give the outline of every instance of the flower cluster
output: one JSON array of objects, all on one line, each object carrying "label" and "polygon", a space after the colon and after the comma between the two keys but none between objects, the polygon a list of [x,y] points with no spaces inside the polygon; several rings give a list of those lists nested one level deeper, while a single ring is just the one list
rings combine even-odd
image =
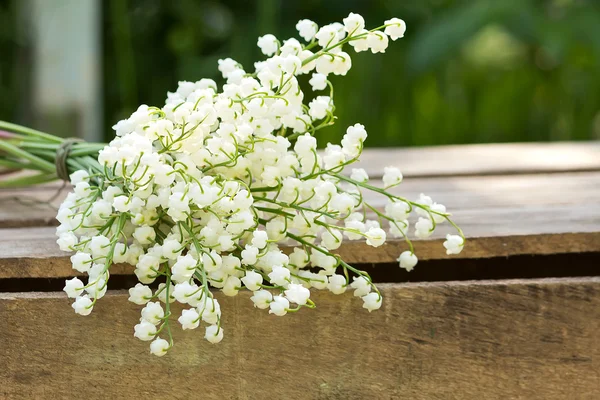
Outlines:
[{"label": "flower cluster", "polygon": [[[66,281],[65,289],[77,314],[89,315],[97,300],[105,295],[111,267],[114,263],[132,263],[140,283],[129,290],[129,300],[143,306],[134,336],[150,343],[150,351],[157,356],[164,355],[173,345],[170,327],[172,313],[170,304],[175,301],[188,306],[177,318],[183,329],[197,329],[203,322],[206,339],[214,344],[222,340],[221,308],[210,287],[219,289],[227,296],[234,296],[244,287],[252,292],[253,306],[279,316],[315,306],[310,297],[310,288],[342,294],[350,287],[369,312],[381,308],[382,297],[368,274],[344,262],[335,252],[345,240],[364,240],[373,248],[384,244],[388,236],[406,238],[408,250],[399,256],[400,267],[411,270],[418,262],[407,236],[409,215],[414,211],[420,216],[414,227],[417,238],[429,237],[438,224],[450,219],[445,207],[424,196],[413,202],[388,192],[403,181],[398,168],[385,168],[382,187],[371,185],[366,170],[347,168],[359,159],[368,133],[361,124],[349,126],[340,144],[329,144],[323,152],[317,150],[316,131],[334,124],[334,97],[329,75],[345,75],[351,67],[351,56],[343,51],[345,45],[359,51],[384,52],[390,41],[403,37],[406,24],[395,17],[376,29],[366,30],[362,16],[352,13],[340,23],[319,27],[310,20],[298,21],[297,28],[305,44],[293,38],[281,41],[271,34],[258,38],[258,46],[268,58],[255,64],[251,72],[231,58],[219,60],[218,68],[226,81],[220,92],[215,81],[180,82],[177,91],[169,94],[164,108],[141,106],[129,118],[114,125],[117,137],[98,154],[99,168],[94,171],[79,170],[70,176],[74,188],[58,212],[58,243],[64,251],[76,251],[71,258],[74,269],[88,275],[87,285],[77,278]],[[460,252],[465,240],[459,229],[459,235],[450,235],[444,245],[450,255]],[[362,195],[370,190],[388,198],[384,211],[370,205]],[[308,83],[316,94],[308,102],[297,78],[304,74],[312,74]]]}]

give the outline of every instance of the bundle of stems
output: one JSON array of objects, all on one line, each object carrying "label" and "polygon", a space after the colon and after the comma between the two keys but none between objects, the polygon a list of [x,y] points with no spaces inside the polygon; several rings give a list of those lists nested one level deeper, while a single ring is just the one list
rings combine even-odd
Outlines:
[{"label": "bundle of stems", "polygon": [[[97,160],[99,150],[105,147],[105,143],[89,143],[82,141],[78,141],[71,144],[70,149],[65,155],[66,159],[60,160],[66,142],[70,140],[12,123],[0,121],[0,170],[2,174],[0,180],[0,187],[17,187],[34,185],[64,179],[57,171],[57,163],[59,171],[63,162],[66,175],[77,170],[84,170],[101,173],[102,169]],[[22,171],[29,171],[32,173],[22,173]]]}]

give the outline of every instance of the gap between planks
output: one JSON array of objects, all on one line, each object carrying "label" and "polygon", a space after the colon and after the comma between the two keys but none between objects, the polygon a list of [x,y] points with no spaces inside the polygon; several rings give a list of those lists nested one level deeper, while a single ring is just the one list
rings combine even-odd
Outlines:
[{"label": "gap between planks", "polygon": [[[587,253],[600,252],[600,232],[569,233],[489,237],[470,238],[466,249],[458,256],[446,255],[442,246],[443,239],[415,241],[415,248],[420,260],[482,259],[496,257],[505,257],[523,255],[541,255]],[[43,239],[26,239],[26,235],[12,241],[4,241],[0,247],[0,279],[25,278],[58,278],[82,275],[73,269],[68,255],[57,248],[53,238]],[[378,248],[371,247],[362,242],[346,242],[335,253],[351,264],[384,264],[395,263],[400,253],[408,249],[406,244],[399,240],[392,240]],[[131,275],[134,267],[124,264],[117,264],[111,267],[111,275]],[[28,243],[26,247],[19,247],[18,243]],[[291,248],[284,248],[284,252],[289,252]],[[49,228],[35,228],[36,231]],[[30,229],[20,229],[21,233]],[[46,236],[54,235],[50,232]]]},{"label": "gap between planks", "polygon": [[[460,258],[483,258],[527,254],[543,254],[593,252],[600,251],[600,172],[590,173],[550,174],[507,176],[441,178],[427,178],[416,180],[408,180],[395,190],[409,198],[416,198],[421,191],[427,191],[435,200],[447,205],[456,223],[462,227],[469,240]],[[23,277],[62,277],[72,275],[67,256],[59,251],[55,242],[54,229],[50,227],[0,229],[0,277],[8,278]],[[391,263],[407,248],[403,240],[391,240],[381,248],[373,248],[358,242],[346,242],[338,252],[350,263]],[[447,224],[443,224],[430,240],[415,240],[415,247],[420,259],[447,259],[442,243],[446,233],[451,233],[453,229]],[[2,209],[3,217],[26,214],[22,211]],[[385,203],[381,197],[369,198],[374,205],[381,208]],[[114,273],[129,273],[115,266]],[[29,210],[27,218],[34,213]]]},{"label": "gap between planks", "polygon": [[[378,283],[377,286],[381,291],[394,290],[416,290],[466,286],[467,287],[475,286],[492,287],[527,286],[589,284],[600,284],[600,276],[590,276],[588,277],[572,277],[550,278],[520,279],[482,280],[474,280],[434,282],[405,282],[401,283],[389,282]],[[0,301],[8,300],[31,299],[58,299],[67,300],[66,294],[62,291],[47,292],[41,291],[28,291],[26,292],[0,292]],[[108,289],[104,298],[111,297],[129,297],[128,290],[112,290]],[[222,301],[221,297],[226,298],[219,290],[211,289],[213,293],[220,302]],[[342,296],[351,295],[353,289],[348,289],[344,294],[333,296],[341,298]],[[321,292],[311,288],[311,293],[321,293]],[[240,292],[250,294],[245,288]]]}]

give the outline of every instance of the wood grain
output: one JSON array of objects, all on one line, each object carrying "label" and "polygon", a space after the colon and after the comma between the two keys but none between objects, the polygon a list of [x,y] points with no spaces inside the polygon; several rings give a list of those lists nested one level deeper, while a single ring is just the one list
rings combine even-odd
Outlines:
[{"label": "wood grain", "polygon": [[[543,255],[594,252],[600,252],[600,232],[585,232],[575,233],[566,232],[562,233],[552,233],[483,237],[471,237],[468,241],[468,247],[458,256],[447,256],[442,245],[444,239],[418,240],[414,242],[416,252],[420,260],[432,260],[458,258],[472,259],[521,255]],[[59,278],[82,275],[72,269],[68,253],[61,252],[55,242],[52,228],[24,228],[0,230],[0,233],[8,237],[0,242],[0,278]],[[371,247],[362,242],[345,242],[336,252],[349,264],[371,264],[394,263],[401,252],[407,249],[405,241],[395,239],[378,248]],[[111,267],[111,275],[129,275],[133,273],[133,266],[118,264]],[[287,253],[289,248],[284,249]]]},{"label": "wood grain", "polygon": [[[600,251],[600,172],[472,177],[409,179],[397,189],[398,193],[412,199],[417,198],[419,193],[427,189],[434,199],[446,205],[469,239],[467,246],[460,257],[465,258],[481,258],[528,254],[550,254]],[[64,277],[72,274],[68,258],[55,244],[54,228],[47,227],[0,229],[0,278],[25,277]],[[380,263],[393,262],[406,247],[402,240],[391,240],[381,248],[373,248],[357,242],[348,242],[339,249],[339,253],[350,263]],[[450,226],[442,224],[431,239],[414,241],[418,256],[423,260],[448,258],[442,246],[445,235],[453,230]],[[384,207],[384,198],[368,198],[376,207]],[[113,270],[113,274],[130,273],[130,268],[118,266]]]},{"label": "wood grain", "polygon": [[600,142],[556,142],[554,143],[530,143],[484,144],[399,148],[369,148],[363,152],[360,163],[353,166],[365,168],[371,177],[381,177],[385,166],[395,166],[400,168],[406,177],[421,177],[518,174],[585,171],[600,171]]},{"label": "wood grain", "polygon": [[58,223],[55,218],[58,207],[69,191],[58,186],[46,185],[42,187],[36,187],[16,189],[0,189],[0,228],[10,228],[40,226],[54,226]]},{"label": "wood grain", "polygon": [[[376,179],[382,176],[383,168],[390,165],[399,167],[406,177],[443,177],[524,174],[557,172],[600,171],[600,142],[558,142],[553,143],[487,144],[429,147],[365,149],[360,162],[352,166],[365,168],[371,177]],[[45,201],[54,195],[61,184],[52,183],[39,186],[35,189],[0,190],[0,227],[44,226],[54,224],[54,212],[46,205],[26,204],[15,200],[15,198],[22,200]],[[419,190],[427,192],[432,191],[432,186],[423,184]]]},{"label": "wood grain", "polygon": [[[556,218],[559,224],[563,224],[570,220],[575,221],[573,225],[596,224],[600,209],[600,172],[581,172],[577,173],[513,175],[406,179],[399,187],[392,189],[392,193],[415,201],[422,192],[432,197],[435,201],[443,204],[460,219],[460,212],[469,211],[472,217],[480,219],[480,223],[485,224],[487,218],[506,218],[506,214],[512,214],[515,222],[506,233],[515,234],[519,231],[529,233],[533,224],[555,223]],[[0,199],[6,198],[11,200],[0,203],[0,228],[43,226],[57,223],[54,219],[56,211],[46,206],[30,206],[12,200],[18,194],[24,199],[36,198],[47,199],[57,192],[53,189],[25,189],[18,192],[10,191],[0,191]],[[384,207],[385,197],[369,191],[364,191],[365,199],[376,207]],[[520,213],[524,210],[538,214],[542,219],[532,219]],[[583,210],[590,215],[589,221],[574,214]],[[373,185],[382,186],[380,181],[374,180]],[[494,226],[490,225],[487,230],[494,230]]]},{"label": "wood grain", "polygon": [[0,294],[0,359],[4,362],[0,374],[0,398],[11,399],[84,397],[88,399],[124,398],[223,399],[420,399],[600,399],[600,278],[552,280],[477,282],[430,284],[381,284],[385,302],[381,311],[369,313],[360,308],[360,302],[349,293],[337,296],[326,293],[312,293],[318,308],[279,318],[251,307],[247,291],[234,298],[217,297],[222,304],[225,340],[217,346],[202,340],[202,330],[182,332],[175,326],[175,348],[165,358],[157,359],[149,354],[147,344],[134,339],[132,326],[139,317],[139,306],[126,302],[126,294],[110,293],[89,317],[75,316],[62,294]]},{"label": "wood grain", "polygon": [[[212,345],[202,339],[202,330],[188,332],[175,327],[176,348],[162,360],[148,354],[148,346],[132,338],[133,326],[139,318],[139,307],[127,302],[125,292],[109,292],[90,317],[76,317],[63,293],[0,293],[0,399],[73,398],[104,399],[108,398],[295,399],[596,399],[600,398],[600,277],[584,278],[379,285],[386,300],[381,311],[368,313],[350,292],[340,296],[319,292],[311,294],[318,308],[280,318],[252,308],[247,291],[232,299],[216,293],[222,305],[226,338],[220,345]],[[366,150],[362,161],[372,177],[380,177],[384,166],[397,165],[408,178],[395,192],[414,200],[422,191],[447,206],[470,239],[460,258],[482,259],[473,261],[485,268],[486,258],[528,254],[600,252],[600,143],[556,143],[452,146],[428,148]],[[47,200],[56,190],[56,185],[0,192],[0,278],[54,278],[74,275],[67,256],[56,248],[54,233],[54,211],[44,206],[26,204],[28,199]],[[392,241],[377,249],[358,242],[347,242],[338,251],[350,263],[392,263],[406,247],[402,241]],[[431,239],[415,241],[415,248],[421,260],[449,258],[440,244],[450,227],[442,226]],[[112,274],[131,274],[131,266],[116,265]],[[370,196],[367,200],[377,207],[384,207],[383,198]]]}]

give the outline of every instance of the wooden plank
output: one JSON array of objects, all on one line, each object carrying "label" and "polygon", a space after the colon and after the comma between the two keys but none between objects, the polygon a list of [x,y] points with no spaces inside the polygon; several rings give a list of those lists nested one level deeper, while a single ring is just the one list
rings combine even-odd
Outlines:
[{"label": "wooden plank", "polygon": [[39,226],[54,226],[58,223],[55,218],[59,205],[69,192],[66,188],[61,189],[61,185],[46,185],[39,187],[12,189],[0,189],[0,228],[9,228]]},{"label": "wooden plank", "polygon": [[[434,178],[408,180],[397,190],[409,198],[416,198],[419,192],[427,188],[434,199],[443,203],[453,212],[455,221],[461,226],[469,239],[468,244],[460,258],[481,258],[528,254],[550,254],[600,251],[600,180],[600,173],[573,173],[569,174],[548,174],[513,176]],[[0,229],[0,278],[25,277],[63,277],[73,275],[68,258],[56,247],[53,227],[41,228]],[[373,248],[358,242],[348,242],[339,249],[339,253],[350,263],[392,263],[406,247],[402,240],[392,240],[381,248]],[[430,239],[414,241],[417,253],[422,260],[456,257],[446,255],[442,245],[445,235],[453,230],[449,225],[442,225]],[[131,272],[129,268],[119,266],[112,271],[116,274]],[[384,206],[382,200],[373,199],[373,203],[379,207]]]},{"label": "wooden plank", "polygon": [[[553,218],[561,218],[561,213],[568,212],[571,207],[575,213],[579,207],[590,213],[592,224],[598,212],[600,193],[600,172],[580,172],[576,173],[461,177],[429,178],[409,178],[391,192],[415,201],[421,192],[429,195],[436,201],[446,205],[453,212],[464,210],[481,210],[481,214],[501,212],[508,213],[538,206],[541,215],[547,206],[546,212],[554,214]],[[57,193],[57,186],[0,191],[0,228],[54,225],[56,211],[46,204],[33,204],[36,200],[45,202]],[[365,198],[375,206],[382,207],[385,203],[385,197],[365,191]],[[552,217],[532,223],[553,223]],[[523,222],[523,218],[514,219],[517,229]],[[52,206],[59,206],[60,197],[52,202]],[[382,186],[381,181],[375,180],[371,183],[376,186]],[[563,207],[552,211],[552,207]],[[525,227],[524,231],[529,232],[529,228]],[[63,191],[62,196],[66,195],[67,191]],[[519,233],[511,231],[514,235]]]},{"label": "wooden plank", "polygon": [[[595,252],[600,252],[600,232],[590,232],[566,233],[481,237],[469,238],[467,248],[458,256],[448,256],[442,246],[443,238],[414,241],[416,252],[420,260],[431,260],[456,258],[471,259],[525,255],[541,255]],[[0,231],[0,235],[7,237],[0,244],[0,278],[58,278],[82,275],[72,269],[68,253],[61,252],[56,244],[52,228],[25,228],[16,230],[10,229]],[[378,248],[371,247],[362,242],[346,242],[335,252],[350,264],[372,264],[394,263],[401,252],[406,250],[407,246],[404,241],[395,239]],[[119,264],[111,267],[111,275],[131,275],[134,268],[128,265]]]},{"label": "wooden plank", "polygon": [[394,284],[380,285],[385,301],[381,310],[368,314],[351,294],[336,296],[326,293],[312,293],[318,308],[279,318],[253,308],[245,291],[232,299],[216,294],[222,304],[225,339],[216,346],[202,339],[203,331],[181,331],[174,323],[175,349],[160,360],[149,354],[147,344],[133,338],[133,326],[139,317],[139,307],[126,301],[127,294],[113,293],[102,299],[90,317],[75,316],[64,295],[55,293],[0,294],[0,359],[4,362],[0,374],[0,397],[4,399],[29,398],[74,398],[84,393],[88,399],[123,398],[162,398],[243,399],[266,398],[305,399],[430,399],[437,398],[476,399],[600,399],[600,278],[418,284]]},{"label": "wooden plank", "polygon": [[462,176],[573,172],[590,171],[600,171],[600,141],[587,142],[520,143],[454,145],[401,148],[368,148],[364,150],[360,161],[349,168],[365,168],[372,178],[381,178],[385,166],[395,166],[400,168],[405,176],[412,177]]},{"label": "wooden plank", "polygon": [[[372,178],[380,178],[385,166],[392,165],[399,167],[407,177],[421,177],[417,183],[408,181],[401,188],[410,194],[421,191],[437,193],[440,182],[423,181],[423,177],[443,177],[522,174],[553,172],[600,171],[600,142],[559,143],[543,143],[500,144],[446,146],[399,149],[390,148],[380,149],[366,149],[361,162],[353,167],[365,167]],[[54,224],[54,211],[45,204],[34,204],[51,198],[56,192],[58,185],[48,184],[34,189],[8,190],[0,190],[0,228],[31,226],[45,226]],[[14,201],[15,197],[26,202]],[[55,206],[60,202],[54,201],[51,205]]]},{"label": "wooden plank", "polygon": [[498,144],[485,144],[400,148],[371,148],[364,151],[358,166],[365,168],[371,177],[381,177],[385,166],[395,166],[400,168],[406,177],[421,177],[518,174],[559,172],[596,171],[600,170],[600,142],[590,142],[520,143]]}]

